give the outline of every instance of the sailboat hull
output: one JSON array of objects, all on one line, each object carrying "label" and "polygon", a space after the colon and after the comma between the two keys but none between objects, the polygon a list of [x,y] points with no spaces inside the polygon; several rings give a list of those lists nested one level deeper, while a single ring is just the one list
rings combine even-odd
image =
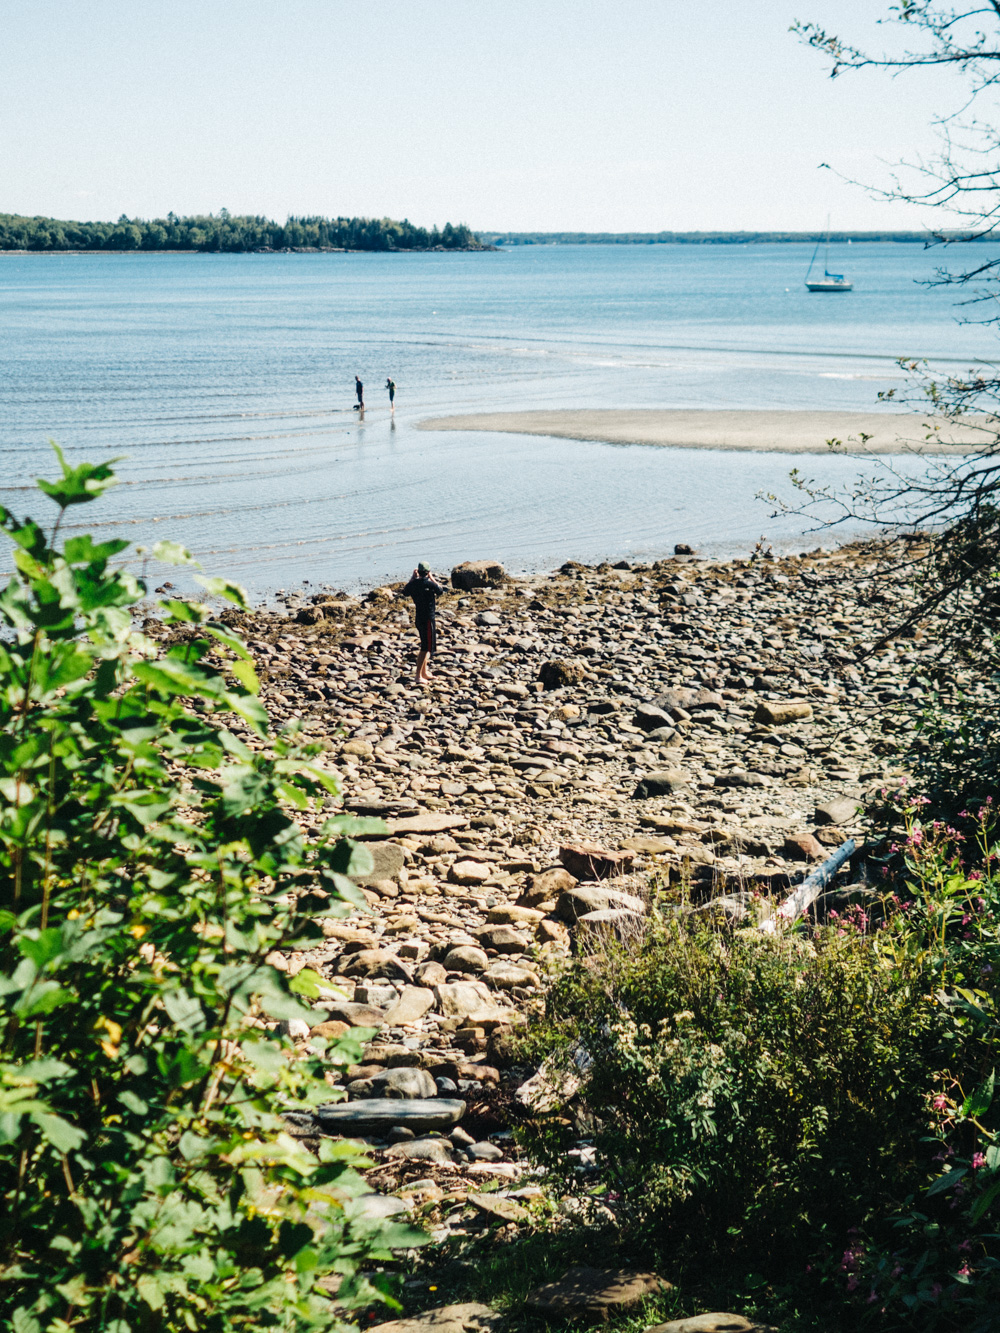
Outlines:
[{"label": "sailboat hull", "polygon": [[821,281],[806,281],[807,289],[811,292],[835,293],[848,292],[853,291],[853,283],[849,282],[833,282],[819,280]]}]

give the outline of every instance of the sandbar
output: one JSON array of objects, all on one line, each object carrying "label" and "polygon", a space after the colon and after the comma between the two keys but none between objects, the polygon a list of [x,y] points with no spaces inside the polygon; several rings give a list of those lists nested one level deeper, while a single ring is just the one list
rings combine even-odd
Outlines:
[{"label": "sandbar", "polygon": [[826,453],[832,438],[841,442],[845,452],[890,454],[913,452],[938,455],[963,454],[986,444],[993,432],[986,418],[960,425],[911,413],[878,413],[795,410],[633,409],[562,409],[476,413],[426,419],[417,424],[422,430],[475,431],[527,434],[612,444],[791,453]]}]

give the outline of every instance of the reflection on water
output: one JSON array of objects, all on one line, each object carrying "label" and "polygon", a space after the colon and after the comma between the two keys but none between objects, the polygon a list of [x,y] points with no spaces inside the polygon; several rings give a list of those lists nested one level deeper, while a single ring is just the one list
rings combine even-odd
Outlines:
[{"label": "reflection on water", "polygon": [[[0,503],[24,512],[34,476],[54,469],[44,443],[49,436],[89,459],[124,453],[122,484],[92,515],[142,542],[168,535],[187,544],[208,568],[240,578],[258,593],[305,579],[341,585],[403,576],[420,557],[439,567],[464,558],[496,556],[515,569],[609,556],[654,557],[682,539],[719,553],[748,548],[762,532],[787,544],[803,534],[800,521],[772,520],[755,493],[780,488],[794,458],[590,444],[522,436],[416,432],[413,422],[432,414],[523,407],[775,407],[873,410],[878,389],[900,384],[895,355],[923,355],[960,365],[974,358],[982,332],[955,325],[947,298],[915,284],[938,260],[915,245],[852,246],[855,294],[834,304],[798,290],[803,247],[551,247],[489,255],[173,256],[44,256],[0,259]],[[809,477],[846,483],[859,469],[853,460],[812,456],[803,465]],[[355,372],[368,384],[366,412],[353,411]],[[389,374],[397,384],[395,419],[380,388]],[[72,515],[86,528],[97,526],[86,511]]]}]

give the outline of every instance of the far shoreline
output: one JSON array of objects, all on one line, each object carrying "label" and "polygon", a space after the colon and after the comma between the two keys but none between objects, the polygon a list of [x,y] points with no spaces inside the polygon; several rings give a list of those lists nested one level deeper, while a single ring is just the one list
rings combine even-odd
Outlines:
[{"label": "far shoreline", "polygon": [[958,424],[913,413],[886,413],[800,410],[620,409],[615,408],[506,411],[428,418],[416,423],[419,430],[513,433],[609,444],[717,450],[811,454],[832,452],[831,440],[837,441],[836,451],[858,456],[908,453],[942,456],[963,456],[982,446],[990,436],[989,418],[978,418],[979,424]]}]

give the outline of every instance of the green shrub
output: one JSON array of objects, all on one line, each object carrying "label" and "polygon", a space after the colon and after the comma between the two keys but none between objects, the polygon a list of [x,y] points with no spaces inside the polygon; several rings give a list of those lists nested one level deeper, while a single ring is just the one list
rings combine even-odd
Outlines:
[{"label": "green shrub", "polygon": [[[716,928],[697,913],[656,910],[643,943],[579,958],[553,986],[529,1053],[548,1058],[552,1076],[587,1068],[577,1098],[592,1119],[600,1180],[627,1233],[658,1252],[677,1278],[712,1287],[720,1274],[755,1274],[801,1299],[857,1302],[883,1326],[945,1328],[958,1311],[973,1321],[1000,1300],[996,1222],[1000,1209],[1000,1118],[992,1101],[992,1070],[1000,1064],[995,981],[1000,963],[1000,883],[990,872],[969,880],[958,863],[950,830],[920,828],[910,820],[906,887],[885,897],[877,922],[859,905],[817,929],[778,936]],[[552,1167],[566,1145],[566,1116],[539,1117],[525,1138]]]},{"label": "green shrub", "polygon": [[[325,1327],[374,1293],[362,1269],[417,1238],[407,1228],[366,1221],[355,1199],[364,1189],[358,1145],[325,1142],[317,1159],[287,1132],[283,1113],[328,1100],[327,1067],[358,1059],[357,1039],[315,1045],[319,1054],[303,1060],[275,1031],[275,1020],[315,1017],[303,1001],[318,994],[319,975],[304,969],[290,982],[273,953],[322,938],[315,915],[344,915],[359,894],[344,874],[371,866],[368,853],[344,836],[358,829],[343,817],[321,823],[320,804],[338,791],[336,778],[288,736],[269,739],[251,662],[242,642],[202,604],[174,598],[159,603],[176,643],[166,649],[136,629],[132,610],[146,593],[142,581],[110,563],[128,543],[56,536],[68,508],[98,497],[114,480],[110,465],[69,467],[60,455],[63,477],[40,486],[59,508],[53,532],[0,510],[0,523],[14,544],[15,573],[0,599],[0,941],[0,1309],[16,1332]],[[205,580],[211,592],[241,602],[236,586]],[[189,557],[168,543],[153,554],[176,563]]]}]

